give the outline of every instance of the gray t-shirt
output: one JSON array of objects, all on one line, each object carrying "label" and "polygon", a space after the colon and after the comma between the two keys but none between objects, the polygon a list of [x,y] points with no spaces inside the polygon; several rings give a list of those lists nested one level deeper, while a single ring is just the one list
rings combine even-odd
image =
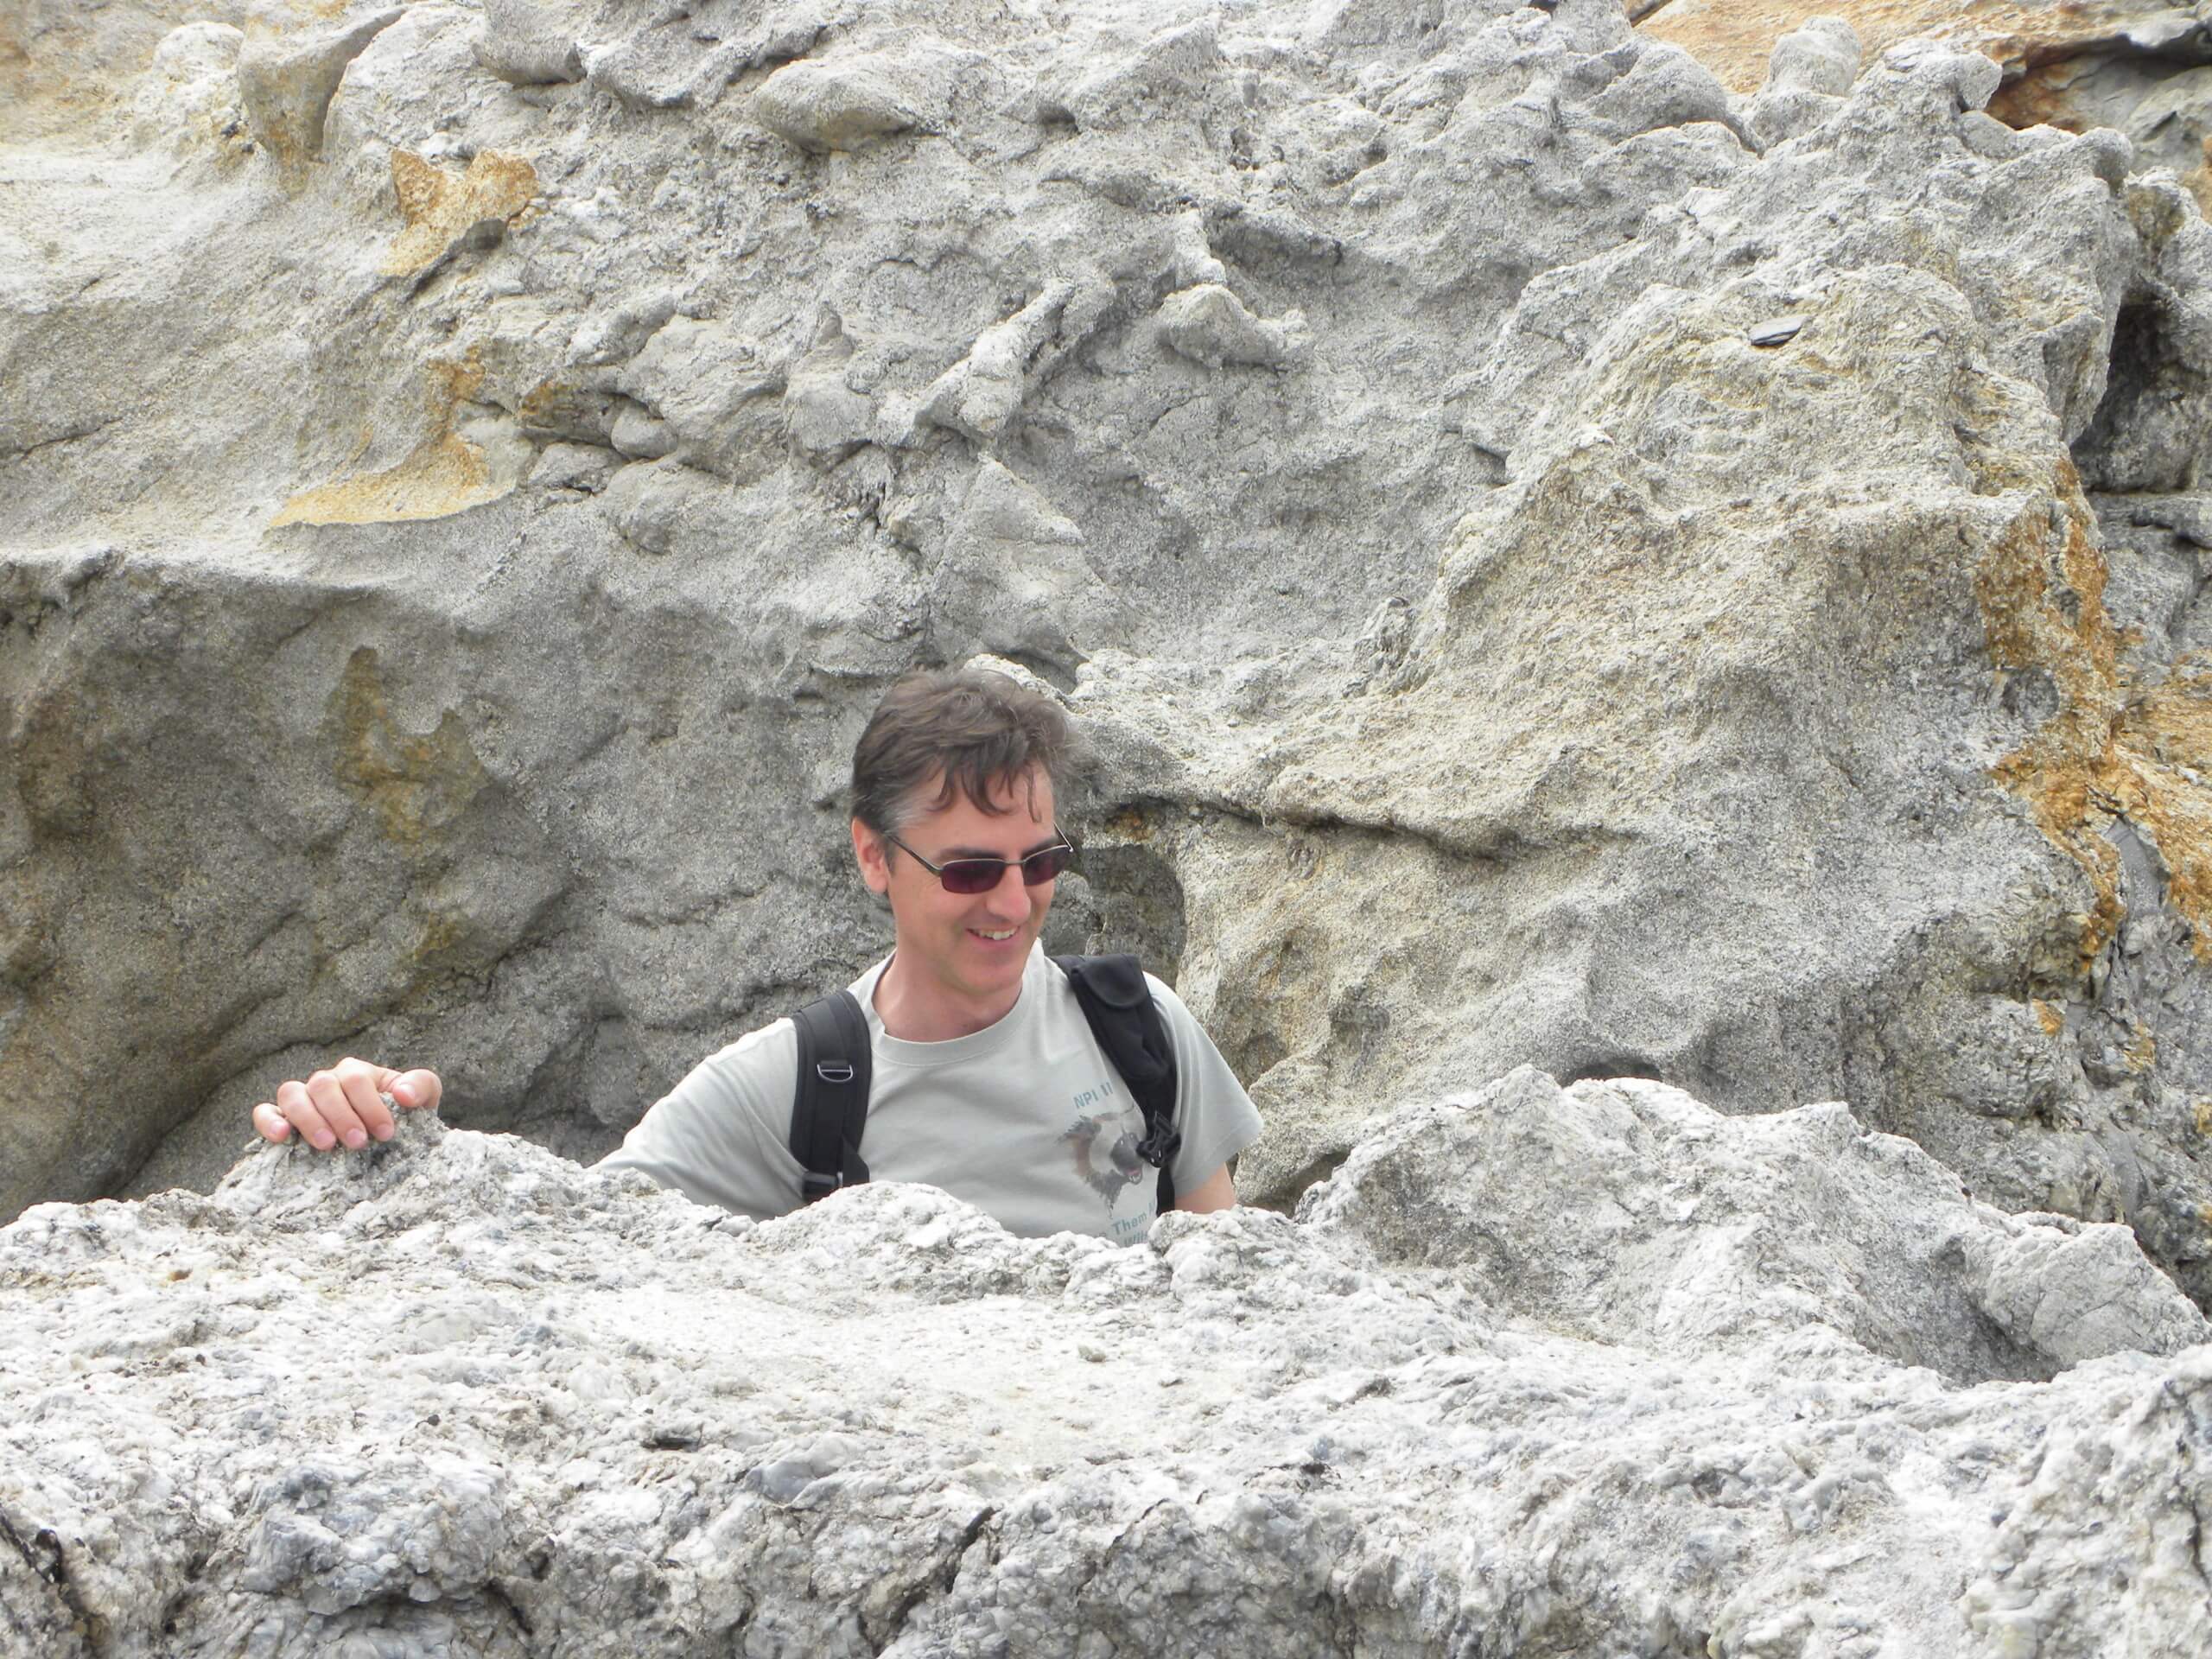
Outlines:
[{"label": "gray t-shirt", "polygon": [[[1134,1154],[1144,1130],[1141,1112],[1099,1047],[1065,976],[1039,947],[1032,948],[1015,1006],[991,1027],[948,1041],[918,1044],[887,1035],[872,996],[889,957],[852,983],[868,1024],[874,1073],[862,1151],[873,1179],[927,1182],[979,1206],[1018,1236],[1040,1236],[1067,1230],[1130,1242],[1143,1236],[1155,1214],[1156,1172]],[[638,1170],[696,1200],[763,1219],[799,1208],[802,1166],[787,1147],[798,1057],[795,1028],[787,1018],[749,1033],[702,1062],[650,1110],[600,1168]],[[1188,1192],[1259,1137],[1259,1115],[1217,1050],[1172,989],[1147,976],[1175,1051],[1179,1078],[1176,1122],[1184,1137],[1172,1170],[1178,1192]]]}]

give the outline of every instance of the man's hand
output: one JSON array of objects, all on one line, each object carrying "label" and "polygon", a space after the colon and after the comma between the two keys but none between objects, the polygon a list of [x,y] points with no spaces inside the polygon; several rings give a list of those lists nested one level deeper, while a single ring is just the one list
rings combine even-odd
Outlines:
[{"label": "man's hand", "polygon": [[275,1102],[257,1104],[251,1116],[255,1129],[270,1142],[285,1143],[296,1131],[316,1151],[334,1151],[340,1143],[354,1150],[391,1137],[396,1124],[383,1096],[405,1109],[435,1108],[442,1095],[439,1076],[426,1068],[401,1071],[349,1057],[304,1080],[289,1080],[277,1088]]}]

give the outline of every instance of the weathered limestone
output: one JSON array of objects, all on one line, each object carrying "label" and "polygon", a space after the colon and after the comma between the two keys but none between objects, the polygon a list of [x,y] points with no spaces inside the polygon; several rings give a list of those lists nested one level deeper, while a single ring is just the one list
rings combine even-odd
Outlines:
[{"label": "weathered limestone", "polygon": [[1639,0],[1630,8],[1643,32],[1688,48],[1738,92],[1771,96],[1791,73],[1784,57],[1804,53],[1805,29],[1833,27],[1847,31],[1871,54],[1914,36],[1929,36],[1989,56],[2001,67],[2004,84],[1989,107],[2014,128],[2046,124],[2078,133],[2109,126],[2133,141],[2138,168],[2171,167],[2203,204],[2212,201],[2212,173],[2205,147],[2212,137],[2212,16],[2202,3],[2169,6],[2161,0],[2101,0],[2090,4],[2051,4],[2035,0],[1996,4],[1922,0],[1905,5],[1840,1],[1821,16],[1761,0]]},{"label": "weathered limestone", "polygon": [[859,60],[831,67],[803,60],[779,68],[760,87],[753,99],[753,112],[770,130],[804,149],[816,154],[849,150],[917,127],[924,118],[901,97],[891,60]]},{"label": "weathered limestone", "polygon": [[1217,283],[1182,290],[1164,301],[1158,314],[1160,339],[1180,355],[1214,369],[1228,364],[1287,370],[1308,354],[1302,315],[1294,312],[1279,322],[1254,317],[1230,289]]},{"label": "weathered limestone", "polygon": [[315,158],[321,151],[327,111],[349,65],[376,35],[399,20],[404,9],[395,5],[330,28],[304,34],[247,41],[238,57],[238,78],[242,106],[259,141],[279,160],[294,162]]},{"label": "weathered limestone", "polygon": [[1284,1204],[1346,1154],[1370,1113],[1534,1063],[1562,1077],[1646,1072],[1733,1113],[1828,1098],[1924,1146],[2001,1209],[2127,1224],[2176,1283],[2210,1300],[2205,700],[2201,578],[2212,397],[2212,252],[2202,213],[2160,149],[1995,120],[2003,70],[1975,54],[1808,24],[1758,93],[1605,3],[1090,4],[1048,16],[993,4],[410,4],[342,63],[313,155],[271,156],[249,121],[243,73],[385,13],[183,15],[119,0],[95,13],[45,11],[0,171],[0,1206],[214,1179],[273,1083],[350,1051],[438,1065],[455,1121],[595,1155],[696,1058],[868,961],[886,930],[844,866],[838,776],[865,709],[905,665],[995,652],[1058,687],[1113,762],[1081,878],[1064,883],[1052,944],[1135,946],[1174,977],[1255,1090],[1268,1126],[1242,1179]]},{"label": "weathered limestone", "polygon": [[479,62],[502,79],[518,86],[571,82],[582,79],[585,71],[578,41],[557,25],[552,13],[536,0],[486,0],[484,34],[475,50]]},{"label": "weathered limestone", "polygon": [[1390,1117],[1290,1219],[1260,1211],[1168,1217],[1131,1249],[1072,1236],[1022,1242],[929,1187],[866,1186],[758,1228],[504,1139],[408,1117],[395,1141],[353,1159],[271,1148],[251,1154],[213,1197],[35,1209],[0,1233],[0,1649],[44,1655],[559,1654],[1220,1655],[2005,1653],[2181,1659],[2197,1651],[2212,1600],[2193,1551],[2212,1457],[2212,1353],[2205,1322],[2118,1228],[1996,1213],[1909,1143],[1867,1132],[1834,1104],[1732,1120],[1648,1082],[1555,1084],[1524,1071],[1486,1089]]}]

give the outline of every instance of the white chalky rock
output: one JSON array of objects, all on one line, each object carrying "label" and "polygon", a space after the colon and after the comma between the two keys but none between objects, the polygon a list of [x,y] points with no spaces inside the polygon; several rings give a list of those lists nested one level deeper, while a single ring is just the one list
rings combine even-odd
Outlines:
[{"label": "white chalky rock", "polygon": [[1728,1120],[1658,1084],[1555,1084],[1523,1071],[1468,1098],[1395,1116],[1290,1219],[1258,1210],[1165,1218],[1134,1248],[1070,1236],[1027,1242],[930,1187],[870,1185],[757,1227],[517,1142],[407,1116],[395,1141],[355,1157],[259,1150],[209,1199],[175,1192],[136,1205],[41,1205],[1,1232],[0,1651],[51,1659],[216,1654],[684,1655],[713,1652],[1424,1656],[1433,1652],[2178,1656],[2194,1652],[2212,1605],[2190,1550],[2212,1458],[2212,1352],[2204,1325],[2113,1228],[2044,1281],[2119,1318],[2048,1334],[1960,1317],[2024,1238],[2069,1252],[2087,1234],[1974,1205],[1930,1160],[1830,1107]]},{"label": "white chalky rock", "polygon": [[556,23],[550,9],[539,0],[486,0],[484,35],[474,48],[480,62],[502,79],[518,85],[574,82],[583,78],[584,69],[579,42]]},{"label": "white chalky rock", "polygon": [[1772,53],[1766,90],[1810,92],[1840,97],[1848,92],[1861,60],[1860,44],[1847,22],[1833,16],[1815,16],[1777,41]]},{"label": "white chalky rock", "polygon": [[878,63],[849,60],[826,62],[806,60],[788,64],[776,71],[753,97],[753,111],[764,125],[800,149],[816,153],[853,150],[916,127],[922,120],[894,77]]},{"label": "white chalky rock", "polygon": [[1279,321],[1255,318],[1232,291],[1218,283],[1200,285],[1171,296],[1161,304],[1157,321],[1160,339],[1177,353],[1212,369],[1232,364],[1285,370],[1306,358],[1310,344],[1302,314],[1294,311]]},{"label": "white chalky rock", "polygon": [[241,137],[245,123],[238,105],[238,63],[245,38],[240,30],[226,24],[205,21],[180,26],[163,37],[137,87],[133,107],[132,137],[142,145],[164,147],[179,155],[202,149],[214,149]]}]

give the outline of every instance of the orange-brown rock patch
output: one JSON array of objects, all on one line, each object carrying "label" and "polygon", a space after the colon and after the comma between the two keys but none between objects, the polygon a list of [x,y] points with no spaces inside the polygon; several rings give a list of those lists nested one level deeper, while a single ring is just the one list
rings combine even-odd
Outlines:
[{"label": "orange-brown rock patch", "polygon": [[1995,0],[1672,0],[1637,24],[1643,33],[1688,49],[1733,91],[1750,94],[1764,82],[1770,52],[1780,39],[1817,16],[1837,16],[1851,24],[1869,59],[1899,40],[1932,35],[1985,54],[2005,67],[2009,81],[2033,66],[2070,55],[2092,41],[2111,38],[2126,22],[2145,16],[2150,7],[2104,0],[2061,6],[2013,5]]},{"label": "orange-brown rock patch", "polygon": [[463,363],[430,365],[432,435],[397,465],[372,474],[339,480],[301,493],[288,500],[270,524],[271,530],[289,524],[372,524],[440,518],[498,499],[512,487],[494,479],[482,450],[454,429],[459,411],[481,385],[485,372],[473,353]]},{"label": "orange-brown rock patch", "polygon": [[2126,820],[2157,849],[2167,874],[2166,902],[2194,929],[2193,946],[2201,959],[2212,960],[2212,666],[2185,658],[2155,682],[2142,682],[2119,659],[2122,641],[2104,609],[2107,564],[2091,534],[2092,515],[2070,463],[2061,462],[2058,494],[2066,522],[2056,550],[2040,501],[2030,508],[1985,561],[1976,581],[1989,655],[2002,672],[2041,669],[2050,674],[2061,698],[2061,709],[2029,741],[1993,768],[1999,782],[2025,801],[2039,829],[2089,875],[2095,899],[2082,921],[2078,950],[2082,971],[2113,938],[2126,913],[2119,854],[2103,831],[2116,820]]},{"label": "orange-brown rock patch", "polygon": [[473,226],[489,220],[512,222],[522,214],[538,194],[539,182],[531,160],[512,153],[486,149],[474,157],[464,174],[450,174],[411,151],[394,149],[391,158],[391,181],[404,226],[381,268],[389,275],[410,274],[430,265]]}]

